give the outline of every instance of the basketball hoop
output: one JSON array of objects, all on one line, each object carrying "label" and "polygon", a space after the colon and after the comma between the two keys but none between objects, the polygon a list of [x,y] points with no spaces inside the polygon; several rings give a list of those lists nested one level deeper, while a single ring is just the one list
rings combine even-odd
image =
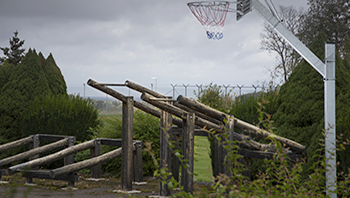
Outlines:
[{"label": "basketball hoop", "polygon": [[224,1],[216,1],[212,2],[192,2],[187,4],[189,8],[194,15],[204,27],[206,31],[208,39],[210,39],[219,40],[223,38],[223,33],[224,24],[226,17],[227,13],[229,9],[230,2]]}]

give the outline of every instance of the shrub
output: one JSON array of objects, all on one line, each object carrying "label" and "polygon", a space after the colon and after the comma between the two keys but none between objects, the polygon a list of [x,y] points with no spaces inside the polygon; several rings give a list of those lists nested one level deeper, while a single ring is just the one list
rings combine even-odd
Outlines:
[{"label": "shrub", "polygon": [[25,136],[36,134],[51,134],[60,135],[75,136],[78,141],[83,141],[91,139],[92,135],[90,128],[95,128],[98,124],[98,114],[94,107],[92,100],[83,98],[79,96],[69,95],[70,96],[62,95],[53,95],[34,99],[34,100],[27,109],[23,117],[23,124],[22,131]]}]

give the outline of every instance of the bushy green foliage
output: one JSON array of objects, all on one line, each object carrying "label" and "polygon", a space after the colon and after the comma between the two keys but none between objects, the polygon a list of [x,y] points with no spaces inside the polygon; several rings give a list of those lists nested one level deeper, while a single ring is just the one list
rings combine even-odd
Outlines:
[{"label": "bushy green foliage", "polygon": [[28,52],[22,60],[16,67],[11,64],[5,66],[1,66],[2,74],[2,78],[7,79],[7,82],[2,85],[0,97],[0,139],[0,143],[4,143],[21,138],[22,119],[22,115],[31,102],[37,97],[53,94],[52,90],[49,89],[49,79],[46,79],[44,70],[38,56],[35,51],[29,50]]},{"label": "bushy green foliage", "polygon": [[[227,173],[216,176],[213,180],[212,188],[203,188],[192,193],[184,192],[182,187],[167,171],[167,167],[156,171],[155,174],[161,182],[167,184],[171,191],[178,187],[181,191],[171,196],[176,197],[212,197],[209,195],[214,195],[221,198],[228,197],[314,197],[328,197],[325,186],[325,173],[326,167],[324,155],[321,154],[324,152],[324,145],[322,140],[317,142],[321,148],[315,151],[314,162],[309,168],[311,173],[307,179],[302,180],[302,167],[305,162],[301,161],[295,163],[291,162],[286,154],[286,150],[280,142],[275,141],[273,137],[268,137],[269,141],[275,146],[276,151],[272,159],[265,159],[261,163],[265,168],[260,171],[255,180],[251,181],[241,173],[248,169],[241,162],[242,156],[238,154],[238,146],[239,142],[223,140],[218,134],[213,137],[227,150],[226,162],[228,171]],[[350,181],[350,175],[343,174],[337,184],[337,191],[338,197],[350,197],[349,187]],[[263,126],[267,130],[272,133],[271,126],[271,121],[265,113],[259,110],[259,121]],[[350,144],[349,138],[344,144]],[[342,151],[344,148],[337,147]]]},{"label": "bushy green foliage", "polygon": [[35,98],[33,102],[28,106],[23,116],[23,124],[22,126],[23,136],[26,136],[34,134],[51,134],[60,135],[75,136],[78,141],[83,141],[91,139],[92,135],[91,128],[95,128],[98,124],[97,120],[98,116],[97,110],[94,108],[93,101],[89,99],[84,99],[78,95],[77,96],[73,95],[65,96],[67,95],[49,95],[39,98]]},{"label": "bushy green foliage", "polygon": [[[151,151],[155,154],[155,158],[159,161],[160,127],[160,123],[159,119],[153,116],[138,110],[134,112],[134,134],[133,139],[142,141],[144,145],[144,149],[147,143],[151,143]],[[98,130],[98,133],[96,137],[104,138],[121,139],[122,133],[122,119],[121,115],[111,115],[107,116],[101,116],[101,120],[102,124]],[[102,168],[104,172],[112,173],[114,175],[118,177],[120,176],[121,166],[121,159],[117,158],[109,162],[102,164]],[[144,175],[153,175],[153,171],[157,169],[149,152],[143,151],[143,171]],[[105,146],[102,148],[103,152],[107,152],[115,148]]]},{"label": "bushy green foliage", "polygon": [[[306,171],[312,165],[314,161],[312,157],[317,149],[319,149],[319,139],[323,138],[322,134],[324,127],[324,83],[320,74],[305,62],[303,62],[294,70],[288,82],[281,87],[277,103],[278,109],[276,113],[273,117],[277,129],[276,133],[283,137],[291,139],[308,147],[306,154],[308,162],[304,168]],[[337,56],[336,63],[336,111],[337,125],[336,130],[338,135],[342,134],[347,138],[350,136],[347,123],[344,119],[350,105],[349,98],[350,73],[345,67],[341,59]],[[311,46],[311,50],[322,60],[324,57],[324,46],[325,36],[320,34]],[[347,168],[350,164],[349,160],[343,160],[347,157],[341,152],[337,152],[337,156],[343,166],[343,170],[347,172]],[[307,171],[304,177],[310,173]]]}]

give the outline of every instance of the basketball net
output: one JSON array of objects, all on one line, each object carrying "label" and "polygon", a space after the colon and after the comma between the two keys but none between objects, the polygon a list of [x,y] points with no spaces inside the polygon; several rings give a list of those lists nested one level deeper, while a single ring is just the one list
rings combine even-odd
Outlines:
[{"label": "basketball net", "polygon": [[193,14],[199,21],[202,24],[206,31],[208,39],[210,39],[219,40],[223,38],[223,33],[224,24],[229,7],[230,3],[229,2],[221,1],[217,1],[215,2],[195,2],[189,3],[187,4],[189,8]]}]

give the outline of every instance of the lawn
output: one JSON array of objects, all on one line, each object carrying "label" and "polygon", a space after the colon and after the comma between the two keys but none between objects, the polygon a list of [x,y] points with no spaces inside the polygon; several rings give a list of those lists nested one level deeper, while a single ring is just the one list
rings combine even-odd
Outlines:
[{"label": "lawn", "polygon": [[210,144],[207,137],[197,136],[195,138],[195,145],[194,160],[195,158],[194,166],[195,178],[197,181],[201,181],[210,182],[212,177],[212,173],[211,162],[209,155],[210,149]]}]

